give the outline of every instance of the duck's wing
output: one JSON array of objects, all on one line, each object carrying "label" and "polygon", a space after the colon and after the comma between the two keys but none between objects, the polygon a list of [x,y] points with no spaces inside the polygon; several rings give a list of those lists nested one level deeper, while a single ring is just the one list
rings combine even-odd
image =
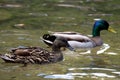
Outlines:
[{"label": "duck's wing", "polygon": [[54,43],[50,40],[47,40],[42,38],[42,41],[48,45],[48,46],[52,46],[53,44]]},{"label": "duck's wing", "polygon": [[52,46],[53,43],[56,38],[55,36],[48,34],[44,34],[41,38],[42,41],[49,46]]},{"label": "duck's wing", "polygon": [[52,46],[53,42],[52,39],[54,38],[50,37],[51,36],[61,37],[65,38],[71,46],[71,47],[76,48],[90,48],[96,46],[96,45],[92,39],[90,39],[92,38],[81,34],[67,34],[59,33],[56,33],[52,34],[48,34],[51,35],[46,37],[48,38],[45,38],[43,36],[44,40],[43,39],[44,43],[45,43],[49,46]]},{"label": "duck's wing", "polygon": [[71,31],[59,32],[48,31],[48,33],[53,34],[69,34],[67,35],[75,34],[73,35],[78,34],[82,34],[78,32]]},{"label": "duck's wing", "polygon": [[0,58],[6,62],[9,62],[14,63],[15,62],[14,59],[11,59],[9,54],[3,54],[5,55],[0,55]]},{"label": "duck's wing", "polygon": [[72,34],[71,35],[69,34],[59,34],[57,33],[52,35],[59,37],[63,37],[67,39],[69,44],[72,46],[70,47],[77,48],[92,48],[96,46],[96,44],[92,39],[92,38],[84,35],[78,34],[74,34],[76,35]]},{"label": "duck's wing", "polygon": [[57,37],[63,37],[67,39],[69,41],[73,41],[86,42],[91,41],[91,38],[87,36],[80,34],[60,34],[62,33],[58,34],[60,33],[54,33],[56,34],[51,34]]},{"label": "duck's wing", "polygon": [[52,52],[47,51],[46,49],[39,47],[30,47],[28,48],[27,49],[27,50],[30,49],[30,55],[22,56],[24,55],[18,55],[21,54],[27,54],[23,52],[25,51],[24,50],[27,48],[23,49],[24,48],[20,49],[22,48],[19,49],[24,51],[21,52],[20,50],[19,54],[13,54],[16,52],[12,52],[7,54],[8,53],[4,54],[0,54],[0,57],[3,61],[11,63],[24,63],[22,64],[26,63],[30,63],[35,64],[35,63],[38,64],[51,63],[54,58],[55,58]]}]

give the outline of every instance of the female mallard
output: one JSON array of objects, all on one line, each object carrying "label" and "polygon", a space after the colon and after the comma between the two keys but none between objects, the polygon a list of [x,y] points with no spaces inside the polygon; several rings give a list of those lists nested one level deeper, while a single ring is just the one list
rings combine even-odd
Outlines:
[{"label": "female mallard", "polygon": [[92,48],[97,46],[101,46],[103,43],[103,42],[100,36],[100,31],[105,30],[106,30],[116,33],[110,26],[109,28],[109,25],[107,21],[103,20],[97,20],[94,24],[92,33],[92,37],[90,37],[83,35],[79,33],[73,32],[55,32],[51,34],[47,34],[43,35],[43,40],[47,45],[51,46],[53,41],[55,40],[55,38],[59,36],[60,38],[60,36],[66,38],[67,39],[69,44],[70,44],[71,47],[76,48]]},{"label": "female mallard", "polygon": [[5,62],[20,63],[38,63],[36,64],[50,63],[60,61],[63,59],[63,55],[60,50],[61,47],[66,47],[70,49],[70,50],[74,50],[73,49],[68,43],[67,40],[66,40],[63,38],[58,37],[58,39],[57,37],[53,43],[52,48],[52,52],[50,52],[44,49],[39,47],[35,47],[21,48],[16,48],[11,50],[10,54],[1,54],[0,56]]}]

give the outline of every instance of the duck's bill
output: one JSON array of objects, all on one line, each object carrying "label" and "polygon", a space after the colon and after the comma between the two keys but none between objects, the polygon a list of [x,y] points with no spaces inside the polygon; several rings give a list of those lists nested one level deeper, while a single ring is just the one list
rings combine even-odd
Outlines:
[{"label": "duck's bill", "polygon": [[115,33],[117,33],[111,26],[110,28],[109,26],[108,31]]},{"label": "duck's bill", "polygon": [[67,47],[69,50],[74,51],[75,51],[73,47],[71,47],[68,43]]},{"label": "duck's bill", "polygon": [[70,46],[66,48],[70,49],[68,50],[75,51],[74,48],[73,48]]}]

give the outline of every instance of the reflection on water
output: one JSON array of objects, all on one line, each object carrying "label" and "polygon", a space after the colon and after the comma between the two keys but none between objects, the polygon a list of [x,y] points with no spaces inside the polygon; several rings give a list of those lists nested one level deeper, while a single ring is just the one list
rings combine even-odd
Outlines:
[{"label": "reflection on water", "polygon": [[[60,72],[54,73],[48,73],[50,74],[46,73],[43,73],[38,71],[36,75],[34,76],[39,77],[41,77],[47,79],[62,79],[69,80],[73,80],[77,78],[81,79],[86,77],[93,79],[98,79],[102,78],[103,79],[108,78],[113,79],[111,78],[115,78],[119,76],[120,76],[120,71],[119,71],[115,69],[106,68],[102,68],[94,67],[95,68],[89,67],[82,67],[78,68],[72,67],[74,68],[67,68],[67,72],[65,73],[58,73]],[[18,66],[9,66],[11,67],[7,67],[0,69],[0,71],[10,73],[19,68],[21,67]],[[30,73],[27,71],[25,75],[24,73],[24,76],[29,77],[33,77],[34,74]]]},{"label": "reflection on water", "polygon": [[83,10],[88,10],[93,8],[87,7],[83,6],[85,7],[81,6],[79,6],[68,4],[57,4],[57,6],[62,7],[75,8],[77,8]]},{"label": "reflection on water", "polygon": [[71,68],[67,69],[70,71],[77,70],[98,70],[111,71],[117,71],[114,69],[102,68],[93,68],[87,67],[85,68]]},{"label": "reflection on water", "polygon": [[0,4],[0,7],[7,8],[18,8],[22,7],[22,5],[16,4]]},{"label": "reflection on water", "polygon": [[[109,44],[104,43],[96,53],[97,54],[102,54],[103,53],[111,55],[117,55],[117,53],[113,52],[105,52],[110,48]],[[91,53],[92,55],[91,50],[92,49],[88,50],[85,52],[81,52],[78,54],[90,54]]]},{"label": "reflection on water", "polygon": [[88,14],[88,16],[112,16],[114,14]]},{"label": "reflection on water", "polygon": [[117,53],[113,52],[105,52],[105,54],[114,55],[119,55]]},{"label": "reflection on water", "polygon": [[120,77],[120,72],[113,72],[111,73],[118,74]]},{"label": "reflection on water", "polygon": [[38,76],[45,76],[47,74],[43,73],[39,73],[39,74],[36,75]]},{"label": "reflection on water", "polygon": [[10,72],[15,69],[19,67],[20,66],[13,66],[11,67],[7,66],[9,67],[0,68],[0,71],[6,72]]},{"label": "reflection on water", "polygon": [[46,13],[29,13],[30,16],[48,16],[48,14]]},{"label": "reflection on water", "polygon": [[99,54],[103,53],[108,49],[110,48],[109,44],[105,44],[105,42],[102,47],[101,46],[100,50],[97,51],[97,54]]},{"label": "reflection on water", "polygon": [[73,79],[75,78],[71,75],[58,74],[54,74],[52,75],[47,75],[43,78],[47,78],[58,79]]},{"label": "reflection on water", "polygon": [[[113,78],[117,77],[116,74],[120,76],[120,72],[117,71],[117,73],[115,69],[103,68],[93,68],[87,67],[85,68],[68,68],[68,73],[64,74],[48,74],[48,75],[44,73],[37,74],[37,76],[38,76],[50,79],[50,78],[53,79],[75,79],[76,77],[79,78],[88,77],[88,76],[92,78]],[[73,72],[76,71],[78,72]]]},{"label": "reflection on water", "polygon": [[[17,3],[12,4],[6,2],[4,5],[4,3],[0,3],[0,8],[11,11],[14,10],[19,12],[23,12],[23,13],[15,14],[13,14],[17,16],[15,17],[16,19],[18,15],[18,20],[14,19],[11,24],[8,23],[11,21],[4,20],[6,21],[4,22],[9,24],[9,26],[12,26],[18,30],[0,30],[1,35],[0,42],[1,46],[0,49],[2,54],[3,52],[1,51],[4,51],[9,48],[9,49],[16,45],[22,48],[23,47],[27,45],[37,45],[43,46],[37,41],[39,37],[44,33],[42,32],[46,32],[48,31],[39,30],[39,32],[36,32],[36,30],[28,30],[26,29],[30,26],[28,25],[34,26],[31,24],[39,24],[36,26],[42,26],[46,27],[50,25],[52,25],[52,30],[57,31],[58,31],[59,28],[55,30],[53,29],[54,27],[65,26],[65,28],[68,28],[76,26],[80,26],[80,30],[74,29],[77,31],[83,32],[87,32],[92,24],[93,20],[104,19],[111,21],[112,25],[119,29],[120,28],[115,26],[115,25],[119,26],[119,19],[116,17],[119,12],[120,5],[115,3],[115,1],[111,6],[111,2],[110,4],[105,4],[114,0],[107,1],[105,0],[47,0],[43,1],[42,6],[39,4],[36,5],[35,3],[31,4],[36,6],[35,8],[27,3],[28,7],[31,7],[27,10],[27,6],[22,6],[25,4],[15,4]],[[90,55],[93,53],[92,50],[82,51],[78,53],[67,52],[65,53],[67,57],[60,64],[54,63],[57,65],[62,65],[57,67],[52,65],[45,66],[41,68],[41,65],[35,65],[35,67],[31,66],[27,66],[24,70],[23,66],[22,68],[16,64],[12,64],[6,65],[8,64],[2,64],[2,59],[0,62],[1,62],[0,67],[0,79],[5,80],[20,80],[18,79],[27,80],[37,80],[55,79],[60,80],[58,79],[73,80],[77,78],[81,79],[82,78],[88,77],[89,78],[85,80],[92,79],[97,79],[104,80],[105,78],[109,79],[116,79],[120,77],[119,60],[119,53],[120,49],[118,43],[109,41],[111,45],[104,43],[100,48],[99,46],[99,50],[93,49],[97,52],[95,52],[96,56]],[[86,26],[83,28],[87,28],[84,30],[82,30],[82,26]],[[56,1],[56,4],[52,3],[52,1]],[[104,37],[107,42],[109,40],[105,37]],[[29,20],[34,22],[30,23],[29,24]],[[23,11],[19,11],[22,7]],[[24,8],[26,10],[24,15]],[[6,24],[3,26],[7,28]],[[17,0],[13,0],[13,2],[15,1],[17,2]],[[104,10],[100,8],[104,7]],[[19,46],[18,44],[22,45],[24,46]],[[51,68],[54,67],[54,69],[48,69]],[[34,78],[34,77],[38,79],[32,79]],[[117,41],[120,39],[116,40],[118,39],[114,40]],[[36,1],[38,0],[35,0],[32,2]],[[15,13],[14,11],[11,13]],[[110,39],[114,41],[112,38]],[[65,69],[61,69],[61,67],[63,68]],[[111,7],[112,5],[113,9]],[[31,11],[26,11],[29,10]],[[28,16],[27,18],[25,17]],[[39,18],[38,20],[36,19]],[[1,22],[2,24],[2,19]],[[47,24],[49,25],[44,25]],[[86,54],[88,55],[83,55]],[[100,68],[103,67],[105,68]],[[111,68],[106,68],[109,67]],[[42,71],[40,70],[43,69]],[[40,79],[39,78],[43,77]]]}]

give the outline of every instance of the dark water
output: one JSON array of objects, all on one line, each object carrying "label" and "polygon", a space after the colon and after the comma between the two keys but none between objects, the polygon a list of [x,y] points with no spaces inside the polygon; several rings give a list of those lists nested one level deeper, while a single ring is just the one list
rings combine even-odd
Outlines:
[{"label": "dark water", "polygon": [[[32,2],[34,3],[32,4],[27,4],[27,9],[25,9],[26,7],[26,3],[25,5],[19,4],[18,3],[22,3],[20,1],[14,0],[13,0],[11,5],[10,3],[3,6],[1,4],[0,8],[4,10],[9,9],[13,10],[12,14],[13,12],[14,14],[14,8],[18,13],[21,6],[24,10],[30,9],[24,13],[26,14],[19,13],[19,15],[17,12],[17,16],[29,16],[26,18],[14,19],[10,19],[13,21],[11,21],[6,20],[6,17],[0,20],[0,21],[2,25],[0,26],[5,26],[8,28],[0,28],[0,46],[0,53],[8,53],[11,48],[21,46],[40,46],[49,50],[46,46],[40,39],[41,36],[48,31],[76,31],[87,35],[91,35],[91,31],[94,20],[99,19],[106,19],[110,24],[117,32],[116,34],[111,33],[106,31],[101,32],[101,37],[103,38],[104,42],[103,46],[99,47],[89,50],[85,50],[81,49],[76,51],[78,52],[74,52],[67,50],[63,51],[64,56],[64,60],[60,62],[52,64],[47,64],[43,65],[33,64],[27,65],[27,67],[23,67],[23,64],[18,64],[4,63],[1,59],[0,62],[0,79],[3,80],[54,80],[52,79],[60,80],[58,79],[67,80],[119,80],[120,78],[120,45],[119,41],[120,35],[119,36],[120,28],[120,22],[119,24],[120,18],[119,19],[120,10],[120,1],[118,0],[52,0],[50,1],[44,0],[39,4],[37,4],[37,0]],[[6,13],[7,17],[12,17]],[[16,1],[17,3],[17,4],[13,2]],[[0,15],[2,15],[3,16],[4,15],[0,13]],[[7,21],[7,23],[3,22]]]}]

